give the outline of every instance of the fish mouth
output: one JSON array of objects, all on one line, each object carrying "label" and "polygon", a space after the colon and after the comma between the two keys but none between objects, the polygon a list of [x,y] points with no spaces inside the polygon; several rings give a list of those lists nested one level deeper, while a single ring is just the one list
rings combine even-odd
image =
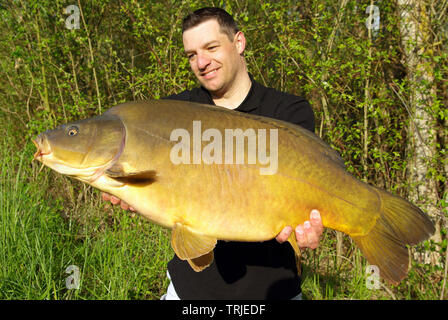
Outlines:
[{"label": "fish mouth", "polygon": [[37,149],[33,157],[33,160],[37,160],[42,161],[43,156],[51,154],[51,149],[49,144],[44,134],[40,134],[34,139],[32,139],[32,141],[36,147]]}]

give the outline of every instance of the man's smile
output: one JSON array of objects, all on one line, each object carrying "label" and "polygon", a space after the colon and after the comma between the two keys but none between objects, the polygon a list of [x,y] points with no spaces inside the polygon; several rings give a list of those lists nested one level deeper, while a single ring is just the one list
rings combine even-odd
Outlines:
[{"label": "man's smile", "polygon": [[200,75],[202,77],[206,79],[210,79],[214,77],[217,73],[217,70],[220,68],[216,68],[205,72],[201,72]]}]

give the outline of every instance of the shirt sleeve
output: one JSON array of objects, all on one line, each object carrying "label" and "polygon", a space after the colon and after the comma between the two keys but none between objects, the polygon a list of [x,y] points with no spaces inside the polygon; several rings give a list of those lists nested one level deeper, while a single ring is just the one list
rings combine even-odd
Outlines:
[{"label": "shirt sleeve", "polygon": [[299,125],[313,132],[314,132],[315,128],[315,124],[314,113],[308,101],[300,97],[294,96],[289,97],[291,98],[283,100],[278,106],[275,115],[277,119],[289,122],[294,124]]}]

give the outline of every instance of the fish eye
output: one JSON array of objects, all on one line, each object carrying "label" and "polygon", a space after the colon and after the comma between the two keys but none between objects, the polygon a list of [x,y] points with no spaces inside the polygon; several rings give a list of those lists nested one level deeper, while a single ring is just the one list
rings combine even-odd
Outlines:
[{"label": "fish eye", "polygon": [[68,136],[74,136],[78,134],[79,130],[79,128],[75,126],[70,126],[72,127],[69,127],[67,132]]}]

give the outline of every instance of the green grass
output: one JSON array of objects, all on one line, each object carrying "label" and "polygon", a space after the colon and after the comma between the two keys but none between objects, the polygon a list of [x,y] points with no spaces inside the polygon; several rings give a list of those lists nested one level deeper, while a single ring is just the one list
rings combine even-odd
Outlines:
[{"label": "green grass", "polygon": [[[86,185],[60,175],[45,167],[41,168],[37,162],[31,162],[34,146],[29,142],[22,148],[18,147],[12,137],[7,134],[1,145],[0,222],[0,299],[159,299],[167,288],[166,265],[173,254],[169,241],[169,231],[148,222],[140,217],[113,207],[100,200],[99,192]],[[302,290],[305,299],[439,299],[443,281],[440,269],[414,264],[409,276],[397,287],[382,283],[380,289],[372,290],[366,287],[366,262],[348,236],[344,236],[343,251],[340,256],[336,256],[336,239],[334,230],[325,230],[318,250],[304,250],[303,261],[304,268]],[[70,264],[79,267],[80,289],[66,289],[66,279],[71,275],[65,272]]]}]

